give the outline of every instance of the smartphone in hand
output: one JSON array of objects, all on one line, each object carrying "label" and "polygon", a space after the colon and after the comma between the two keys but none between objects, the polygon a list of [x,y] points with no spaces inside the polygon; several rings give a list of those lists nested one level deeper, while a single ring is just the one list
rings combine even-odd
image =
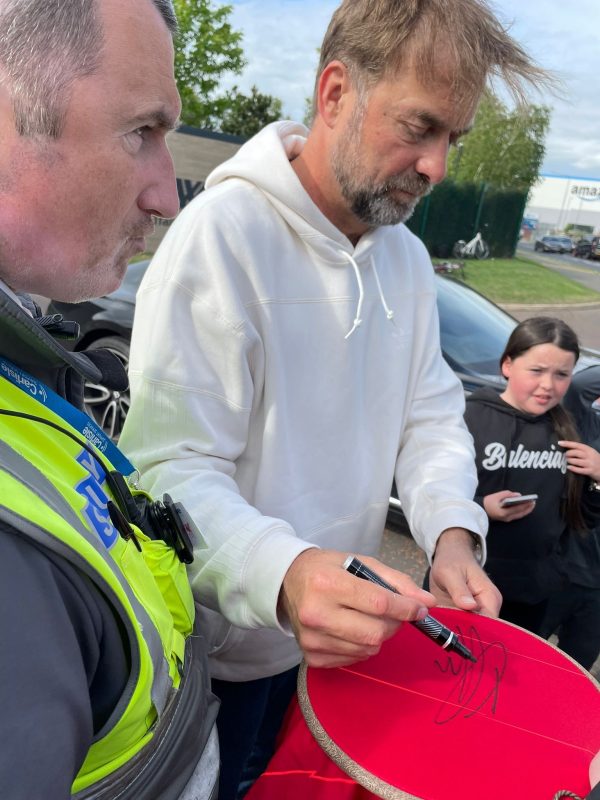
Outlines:
[{"label": "smartphone in hand", "polygon": [[527,494],[518,496],[505,498],[499,504],[504,507],[512,506],[528,502],[535,501],[539,498],[537,494]]}]

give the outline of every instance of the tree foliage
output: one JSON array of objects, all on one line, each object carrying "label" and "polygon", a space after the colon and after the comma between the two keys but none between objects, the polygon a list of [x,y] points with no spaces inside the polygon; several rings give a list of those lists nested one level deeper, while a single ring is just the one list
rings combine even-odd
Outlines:
[{"label": "tree foliage", "polygon": [[232,28],[229,19],[232,9],[232,5],[213,5],[212,0],[174,0],[180,31],[175,44],[175,75],[182,102],[181,120],[184,124],[249,137],[255,133],[266,124],[280,118],[282,114],[282,105],[279,99],[259,92],[254,85],[249,96],[241,93],[236,86],[225,92],[218,91],[225,74],[239,75],[246,64],[241,44],[243,35]]},{"label": "tree foliage", "polygon": [[545,139],[550,120],[550,111],[547,107],[531,105],[511,111],[496,97],[490,93],[485,95],[478,110],[473,129],[461,142],[449,160],[449,176],[458,182],[485,183],[494,188],[528,191],[538,177],[545,152]]},{"label": "tree foliage", "polygon": [[232,10],[231,5],[213,6],[211,0],[174,0],[180,30],[175,47],[175,75],[182,101],[182,123],[209,129],[216,129],[229,102],[226,94],[219,94],[218,89],[221,77],[227,73],[240,74],[246,63],[241,45],[242,33],[234,31],[228,20]]},{"label": "tree foliage", "polygon": [[256,86],[252,86],[250,95],[242,94],[235,85],[232,90],[227,93],[227,105],[224,110],[220,124],[221,132],[247,137],[252,136],[268,123],[273,122],[281,118],[282,114],[282,104],[280,99],[259,92]]}]

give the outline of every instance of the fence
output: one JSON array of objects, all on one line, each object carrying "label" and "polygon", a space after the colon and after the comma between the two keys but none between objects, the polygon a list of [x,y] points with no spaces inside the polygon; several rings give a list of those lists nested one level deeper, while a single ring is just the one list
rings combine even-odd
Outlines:
[{"label": "fence", "polygon": [[448,258],[451,254],[453,244],[460,239],[469,240],[480,230],[488,243],[493,257],[512,257],[515,251],[527,198],[527,192],[491,189],[484,184],[456,184],[449,179],[434,188],[433,192],[421,202],[407,224],[410,229],[422,239],[433,257]]}]

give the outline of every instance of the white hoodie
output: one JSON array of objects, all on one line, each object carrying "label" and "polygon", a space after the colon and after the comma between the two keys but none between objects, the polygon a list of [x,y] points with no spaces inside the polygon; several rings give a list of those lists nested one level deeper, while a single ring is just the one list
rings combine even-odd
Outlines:
[{"label": "white hoodie", "polygon": [[285,571],[301,551],[316,546],[375,556],[380,546],[394,473],[403,507],[419,544],[431,555],[441,530],[457,525],[484,534],[488,519],[472,500],[477,483],[471,439],[463,423],[464,400],[461,385],[441,357],[433,271],[424,246],[402,225],[380,228],[363,236],[356,247],[317,209],[288,163],[303,147],[307,129],[290,121],[270,124],[209,176],[207,189],[182,211],[157,251],[138,294],[130,364],[132,405],[120,443],[142,473],[142,486],[155,495],[165,492],[184,503],[203,535],[206,547],[199,547],[190,574],[210,647],[213,676],[227,680],[248,680],[276,674],[298,663],[302,655],[276,606]]}]

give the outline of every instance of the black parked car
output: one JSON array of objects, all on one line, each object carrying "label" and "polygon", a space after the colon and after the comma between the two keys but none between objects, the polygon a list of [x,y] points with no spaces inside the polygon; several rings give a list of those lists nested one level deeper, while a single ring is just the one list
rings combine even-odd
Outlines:
[{"label": "black parked car", "polygon": [[577,256],[594,260],[600,259],[600,236],[596,236],[589,238],[583,238],[576,244],[573,253]]},{"label": "black parked car", "polygon": [[591,253],[592,243],[591,239],[583,238],[574,245],[573,255],[578,257],[585,258],[589,258]]},{"label": "black parked car", "polygon": [[[127,369],[129,361],[130,341],[133,321],[136,293],[150,260],[129,263],[125,277],[120,287],[112,293],[97,299],[74,304],[52,301],[48,307],[47,314],[60,313],[65,319],[77,322],[80,327],[80,337],[74,345],[77,350],[106,348],[116,354]],[[118,441],[130,404],[129,392],[116,392],[98,384],[86,383],[84,398],[87,410],[114,441]]]},{"label": "black parked car", "polygon": [[[505,384],[499,373],[498,361],[516,320],[478,292],[450,277],[436,273],[441,343],[444,358],[460,379],[467,394],[484,385],[490,385],[500,389]],[[128,365],[130,340],[133,321],[136,292],[150,261],[141,261],[130,264],[120,289],[104,297],[76,304],[71,304],[53,301],[48,308],[48,314],[59,313],[65,318],[79,323],[81,336],[74,346],[79,350],[90,348],[107,348],[115,352],[124,364]],[[84,398],[89,412],[114,440],[118,440],[129,406],[129,392],[116,392],[95,384],[87,384]],[[390,504],[389,522],[401,526],[406,525],[394,489]],[[578,369],[598,363],[597,353],[583,353],[578,363]]]},{"label": "black parked car", "polygon": [[570,253],[573,249],[573,241],[567,236],[556,236],[546,235],[535,241],[534,251],[565,253]]}]

